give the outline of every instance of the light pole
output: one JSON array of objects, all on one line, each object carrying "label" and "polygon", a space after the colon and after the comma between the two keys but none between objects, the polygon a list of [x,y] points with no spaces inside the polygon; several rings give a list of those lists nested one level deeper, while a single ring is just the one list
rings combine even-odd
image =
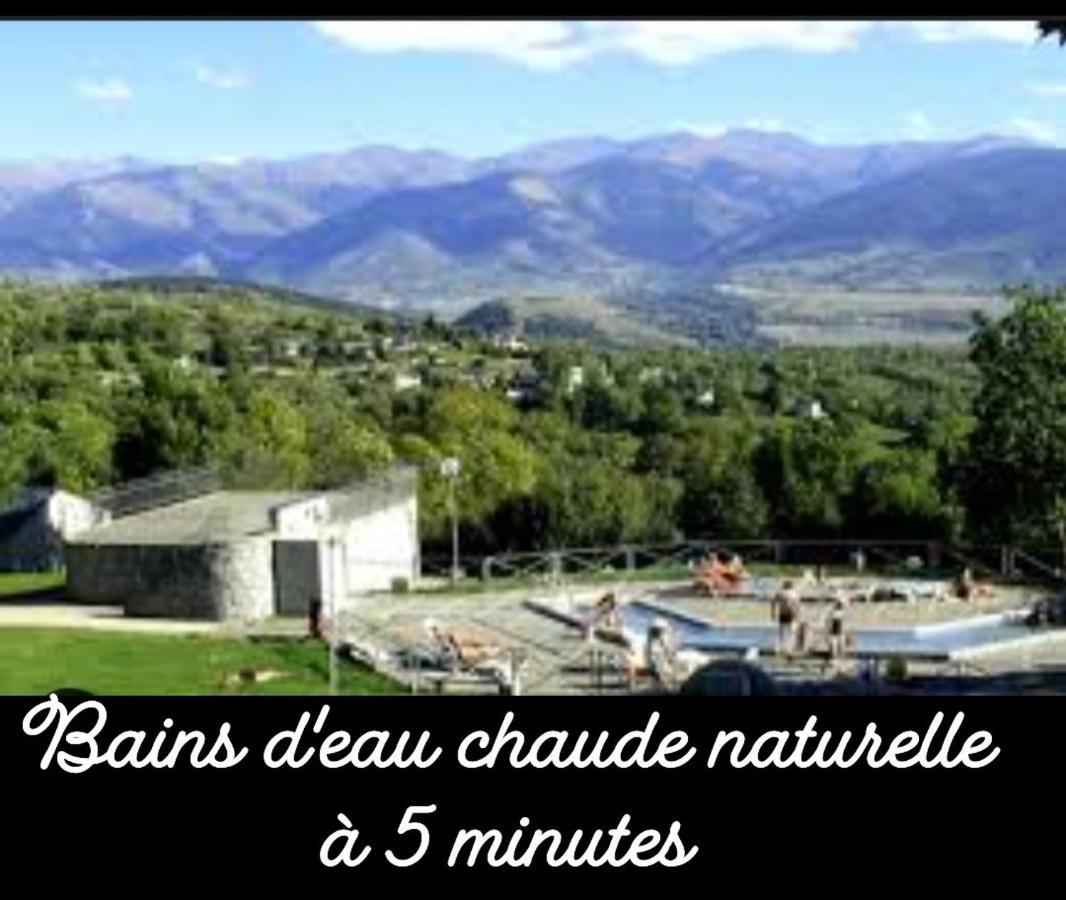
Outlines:
[{"label": "light pole", "polygon": [[329,696],[336,696],[338,692],[338,663],[337,654],[338,632],[338,606],[337,597],[339,585],[337,576],[336,553],[339,543],[337,538],[331,534],[328,541],[329,552],[330,620],[329,643]]},{"label": "light pole", "polygon": [[455,457],[449,457],[442,460],[440,464],[440,473],[446,480],[448,484],[448,502],[451,521],[452,539],[452,563],[450,576],[453,586],[457,583],[460,575],[459,556],[459,538],[456,493],[456,483],[461,471],[461,464],[459,459]]}]

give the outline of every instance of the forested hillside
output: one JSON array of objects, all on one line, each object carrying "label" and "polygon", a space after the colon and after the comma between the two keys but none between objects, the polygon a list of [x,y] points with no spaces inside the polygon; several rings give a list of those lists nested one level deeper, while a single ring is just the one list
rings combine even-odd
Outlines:
[{"label": "forested hillside", "polygon": [[440,457],[458,454],[464,465],[459,491],[464,549],[472,551],[668,540],[678,535],[950,536],[963,526],[953,474],[966,442],[975,375],[963,352],[904,348],[754,350],[608,350],[582,344],[481,337],[428,319],[415,324],[323,307],[287,304],[251,289],[53,288],[10,283],[0,287],[0,486],[4,493],[26,483],[56,483],[83,492],[161,470],[213,463],[235,484],[257,487],[334,485],[402,459],[422,466],[423,535],[429,548],[445,540],[444,488],[436,469]]}]

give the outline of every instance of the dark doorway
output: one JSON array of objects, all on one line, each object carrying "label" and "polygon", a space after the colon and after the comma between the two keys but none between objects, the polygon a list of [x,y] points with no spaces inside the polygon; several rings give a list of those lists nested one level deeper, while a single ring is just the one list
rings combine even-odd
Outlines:
[{"label": "dark doorway", "polygon": [[322,597],[322,590],[319,559],[319,544],[315,541],[274,541],[274,555],[275,613],[281,615],[296,615],[307,617],[312,597]]}]

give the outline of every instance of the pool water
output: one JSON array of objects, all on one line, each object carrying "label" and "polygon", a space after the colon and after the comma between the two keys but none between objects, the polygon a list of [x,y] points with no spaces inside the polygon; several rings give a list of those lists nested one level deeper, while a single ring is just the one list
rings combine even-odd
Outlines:
[{"label": "pool water", "polygon": [[[942,660],[959,659],[998,649],[1016,642],[1042,641],[1054,636],[1066,635],[1066,630],[1038,629],[1024,624],[1022,612],[1015,611],[911,628],[878,628],[856,629],[850,632],[854,637],[852,653],[865,657],[881,657],[898,656]],[[761,653],[775,651],[778,641],[778,629],[774,624],[720,626],[699,617],[690,615],[650,601],[637,600],[621,608],[623,631],[632,639],[642,639],[654,621],[663,620],[669,625],[679,646],[683,648],[711,652],[745,652],[754,649]]]}]

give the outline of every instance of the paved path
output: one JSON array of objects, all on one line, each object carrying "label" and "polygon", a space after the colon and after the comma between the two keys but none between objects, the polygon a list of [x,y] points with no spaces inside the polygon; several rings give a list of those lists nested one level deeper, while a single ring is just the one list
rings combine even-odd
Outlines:
[{"label": "paved path", "polygon": [[75,628],[138,633],[179,634],[221,632],[226,627],[216,622],[138,618],[125,617],[122,606],[92,606],[50,601],[12,600],[6,599],[0,603],[0,627]]}]

